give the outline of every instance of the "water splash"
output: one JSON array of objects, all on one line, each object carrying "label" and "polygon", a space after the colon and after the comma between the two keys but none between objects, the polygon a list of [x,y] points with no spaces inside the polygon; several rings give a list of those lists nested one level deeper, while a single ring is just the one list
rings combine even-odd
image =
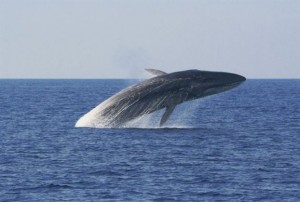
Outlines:
[{"label": "water splash", "polygon": [[160,111],[152,112],[154,113],[144,115],[133,120],[128,122],[121,127],[125,128],[160,128],[159,125],[160,117],[162,116],[163,112],[163,110],[158,110]]}]

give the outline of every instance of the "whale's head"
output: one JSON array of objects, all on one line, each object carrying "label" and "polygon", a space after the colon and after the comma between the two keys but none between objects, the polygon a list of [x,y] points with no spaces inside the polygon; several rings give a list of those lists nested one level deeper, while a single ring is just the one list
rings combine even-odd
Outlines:
[{"label": "whale's head", "polygon": [[231,73],[223,72],[199,71],[201,70],[189,70],[191,71],[187,72],[189,74],[188,91],[192,99],[195,99],[223,92],[231,89],[238,86],[246,80],[246,78],[240,75]]}]

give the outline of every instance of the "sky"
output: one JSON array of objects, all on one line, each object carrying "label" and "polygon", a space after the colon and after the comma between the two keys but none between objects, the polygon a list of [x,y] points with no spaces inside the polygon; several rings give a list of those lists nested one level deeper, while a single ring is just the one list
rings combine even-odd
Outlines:
[{"label": "sky", "polygon": [[153,68],[168,72],[195,69],[213,71],[221,71],[237,73],[250,78],[300,78],[300,0],[295,0],[0,0],[0,78],[140,78],[145,76],[144,68]]}]

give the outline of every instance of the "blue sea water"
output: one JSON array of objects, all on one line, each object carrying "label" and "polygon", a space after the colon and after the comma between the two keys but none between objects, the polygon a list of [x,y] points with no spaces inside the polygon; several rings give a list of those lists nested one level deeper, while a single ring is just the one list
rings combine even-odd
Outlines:
[{"label": "blue sea water", "polygon": [[248,80],[239,87],[227,92],[183,104],[177,108],[165,128],[158,128],[160,112],[141,120],[131,128],[109,129],[77,128],[73,127],[78,118],[105,99],[122,89],[139,81],[133,80],[0,80],[0,201],[300,201],[300,80]]}]

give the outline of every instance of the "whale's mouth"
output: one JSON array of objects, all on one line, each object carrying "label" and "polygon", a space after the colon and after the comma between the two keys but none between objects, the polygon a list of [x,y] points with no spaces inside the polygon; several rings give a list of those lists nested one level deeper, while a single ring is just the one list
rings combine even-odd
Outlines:
[{"label": "whale's mouth", "polygon": [[232,83],[218,84],[203,91],[199,94],[197,94],[197,90],[191,90],[193,89],[188,90],[188,92],[189,96],[194,98],[195,99],[202,97],[208,96],[211,95],[216,94],[229,90],[238,86],[245,81],[243,80],[239,81],[233,82]]},{"label": "whale's mouth", "polygon": [[225,87],[229,87],[232,88],[237,86],[244,82],[245,81],[239,81],[237,82],[236,82],[225,85]]},{"label": "whale's mouth", "polygon": [[204,96],[212,95],[215,94],[229,90],[238,86],[245,81],[237,81],[239,82],[230,83],[222,85],[219,85],[208,89],[204,92]]},{"label": "whale's mouth", "polygon": [[224,85],[219,87],[221,89],[228,90],[234,88],[238,86],[245,81],[240,81],[236,82],[227,84]]}]

